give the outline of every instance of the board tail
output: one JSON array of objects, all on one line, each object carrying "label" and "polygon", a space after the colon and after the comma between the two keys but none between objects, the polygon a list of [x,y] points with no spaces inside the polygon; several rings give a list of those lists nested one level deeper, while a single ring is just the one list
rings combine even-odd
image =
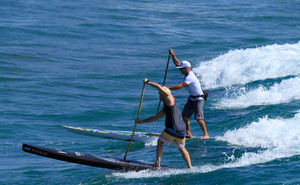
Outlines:
[{"label": "board tail", "polygon": [[132,171],[151,170],[164,170],[174,168],[172,167],[166,166],[162,166],[159,168],[154,167],[149,163],[147,163],[139,161],[132,161],[134,160],[129,161],[125,161],[121,159],[105,157],[99,157],[92,154],[88,154],[79,152],[66,151],[58,149],[53,149],[42,147],[25,144],[23,144],[22,149],[25,152],[45,157],[54,159],[73,163],[85,165],[96,167],[111,169],[115,170]]},{"label": "board tail", "polygon": [[29,153],[34,154],[45,157],[63,161],[74,163],[91,166],[105,168],[114,169],[116,168],[107,162],[107,161],[90,154],[80,153],[82,152],[76,152],[66,151],[58,149],[53,149],[35,146],[29,145],[27,144],[23,144],[23,148],[22,146],[23,151]]}]

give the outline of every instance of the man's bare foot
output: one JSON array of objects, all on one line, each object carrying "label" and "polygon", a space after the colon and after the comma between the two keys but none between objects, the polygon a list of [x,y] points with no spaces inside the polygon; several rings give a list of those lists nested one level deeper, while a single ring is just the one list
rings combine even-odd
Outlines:
[{"label": "man's bare foot", "polygon": [[159,164],[155,163],[151,166],[154,167],[160,168],[159,167],[161,166]]},{"label": "man's bare foot", "polygon": [[199,139],[207,139],[211,138],[207,135],[208,136],[203,136]]}]

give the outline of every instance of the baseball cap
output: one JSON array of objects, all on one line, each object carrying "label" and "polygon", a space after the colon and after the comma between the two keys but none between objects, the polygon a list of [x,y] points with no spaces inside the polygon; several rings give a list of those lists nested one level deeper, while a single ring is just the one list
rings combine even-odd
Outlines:
[{"label": "baseball cap", "polygon": [[191,64],[187,61],[184,61],[180,62],[180,65],[176,67],[178,68],[191,67]]}]

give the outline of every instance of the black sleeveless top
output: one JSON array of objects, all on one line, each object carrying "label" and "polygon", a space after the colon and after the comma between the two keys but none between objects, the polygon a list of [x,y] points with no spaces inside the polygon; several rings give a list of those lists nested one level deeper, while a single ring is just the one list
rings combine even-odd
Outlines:
[{"label": "black sleeveless top", "polygon": [[166,116],[165,121],[165,127],[173,130],[177,133],[183,135],[185,135],[186,131],[186,125],[183,120],[182,115],[180,110],[176,104],[176,102],[173,106],[169,106],[165,104],[164,103],[163,112],[164,112]]}]

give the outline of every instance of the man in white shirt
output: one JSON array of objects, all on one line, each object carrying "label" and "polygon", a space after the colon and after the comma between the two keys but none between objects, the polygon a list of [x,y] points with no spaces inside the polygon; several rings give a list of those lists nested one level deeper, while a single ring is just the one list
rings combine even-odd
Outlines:
[{"label": "man in white shirt", "polygon": [[193,135],[191,135],[190,126],[190,122],[189,120],[193,114],[194,112],[194,117],[195,119],[199,124],[202,129],[204,134],[205,135],[200,138],[203,139],[208,139],[209,137],[204,120],[203,105],[204,104],[203,93],[199,80],[191,70],[191,65],[188,61],[184,61],[180,62],[179,61],[176,57],[172,49],[169,50],[170,55],[172,55],[173,62],[180,71],[184,76],[184,80],[180,83],[179,84],[168,87],[169,89],[174,90],[180,89],[186,86],[190,95],[187,102],[184,107],[183,112],[182,110],[182,115],[187,128],[187,133],[186,137],[189,138]]}]

